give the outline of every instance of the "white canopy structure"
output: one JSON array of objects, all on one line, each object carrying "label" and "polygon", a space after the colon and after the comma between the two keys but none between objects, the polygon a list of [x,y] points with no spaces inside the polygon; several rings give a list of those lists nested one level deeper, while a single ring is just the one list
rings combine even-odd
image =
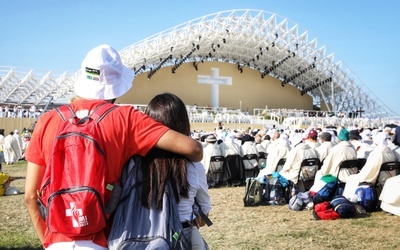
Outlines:
[{"label": "white canopy structure", "polygon": [[[192,20],[159,33],[135,43],[120,51],[121,56],[125,64],[137,74],[147,73],[149,79],[162,67],[171,67],[171,74],[179,74],[179,67],[184,63],[191,63],[196,68],[198,64],[207,61],[215,61],[236,64],[239,71],[242,72],[249,68],[259,71],[261,79],[269,75],[281,80],[282,86],[289,84],[299,89],[299,95],[307,94],[313,97],[314,103],[318,107],[323,100],[327,105],[328,111],[335,112],[352,112],[363,111],[363,116],[373,118],[395,116],[394,112],[378,99],[352,72],[343,62],[335,60],[335,53],[330,53],[325,45],[319,45],[317,38],[309,37],[308,31],[302,30],[298,24],[292,23],[287,19],[276,14],[260,10],[234,10],[215,13]],[[45,104],[50,101],[69,96],[73,93],[73,84],[79,72],[65,72],[56,76],[51,72],[43,73],[7,67],[0,67],[0,103],[14,104]]]}]

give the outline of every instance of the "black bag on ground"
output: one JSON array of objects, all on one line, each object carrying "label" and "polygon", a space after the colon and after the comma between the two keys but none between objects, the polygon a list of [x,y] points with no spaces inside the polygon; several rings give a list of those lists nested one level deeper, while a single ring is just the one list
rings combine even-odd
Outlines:
[{"label": "black bag on ground", "polygon": [[356,208],[354,204],[352,203],[342,195],[337,195],[333,197],[333,198],[330,202],[331,207],[339,214],[340,218],[351,218],[355,217],[356,213]]},{"label": "black bag on ground", "polygon": [[250,177],[252,178],[247,178],[245,182],[245,194],[243,199],[244,205],[245,207],[252,206],[258,206],[263,204],[263,197],[264,185],[255,177]]}]

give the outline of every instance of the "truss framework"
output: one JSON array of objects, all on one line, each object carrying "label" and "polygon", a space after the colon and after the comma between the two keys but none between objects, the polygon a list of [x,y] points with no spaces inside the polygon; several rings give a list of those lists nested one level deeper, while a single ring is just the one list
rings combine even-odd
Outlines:
[{"label": "truss framework", "polygon": [[[131,45],[120,51],[121,56],[125,64],[137,74],[147,73],[149,79],[162,67],[172,67],[172,73],[179,73],[179,67],[184,63],[192,63],[195,68],[205,61],[216,61],[236,64],[241,72],[247,68],[258,70],[262,78],[269,75],[282,81],[282,86],[289,84],[299,89],[299,95],[307,94],[312,96],[316,105],[323,101],[327,104],[329,111],[336,112],[351,112],[363,110],[363,116],[373,118],[395,116],[394,112],[371,93],[342,61],[335,61],[335,53],[329,53],[325,45],[319,46],[317,39],[309,37],[309,33],[287,19],[276,14],[258,10],[232,10],[207,15],[187,22],[156,34]],[[38,105],[73,94],[73,84],[79,73],[68,72],[55,76],[51,72],[43,73],[37,73],[32,70],[24,71],[8,67],[0,67],[0,103],[34,104]]]}]

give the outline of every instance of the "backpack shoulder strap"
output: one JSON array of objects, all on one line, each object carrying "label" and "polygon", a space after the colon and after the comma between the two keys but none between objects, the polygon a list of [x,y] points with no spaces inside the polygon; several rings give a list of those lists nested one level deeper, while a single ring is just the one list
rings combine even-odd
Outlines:
[{"label": "backpack shoulder strap", "polygon": [[76,115],[72,109],[70,105],[67,104],[57,108],[56,110],[59,115],[64,122],[69,120],[71,118],[76,117]]},{"label": "backpack shoulder strap", "polygon": [[108,102],[104,102],[97,107],[96,108],[90,115],[90,117],[98,123],[109,113],[113,110],[119,107],[119,106]]},{"label": "backpack shoulder strap", "polygon": [[197,207],[198,207],[198,211],[202,219],[207,225],[207,226],[211,226],[213,224],[211,220],[209,218],[202,210],[201,206],[196,198],[194,200]]}]

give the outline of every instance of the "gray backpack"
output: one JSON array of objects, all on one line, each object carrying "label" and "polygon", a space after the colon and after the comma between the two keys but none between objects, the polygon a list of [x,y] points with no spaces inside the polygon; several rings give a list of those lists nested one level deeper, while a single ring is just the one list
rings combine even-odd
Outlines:
[{"label": "gray backpack", "polygon": [[178,213],[178,209],[174,194],[170,183],[167,184],[164,193],[162,211],[154,208],[149,209],[143,206],[141,200],[142,184],[141,186],[142,175],[138,167],[141,162],[141,156],[134,156],[125,164],[121,178],[122,194],[114,216],[110,234],[108,240],[108,245],[109,249],[168,249],[191,249],[191,241],[190,236],[186,235],[182,232],[183,228]]}]

